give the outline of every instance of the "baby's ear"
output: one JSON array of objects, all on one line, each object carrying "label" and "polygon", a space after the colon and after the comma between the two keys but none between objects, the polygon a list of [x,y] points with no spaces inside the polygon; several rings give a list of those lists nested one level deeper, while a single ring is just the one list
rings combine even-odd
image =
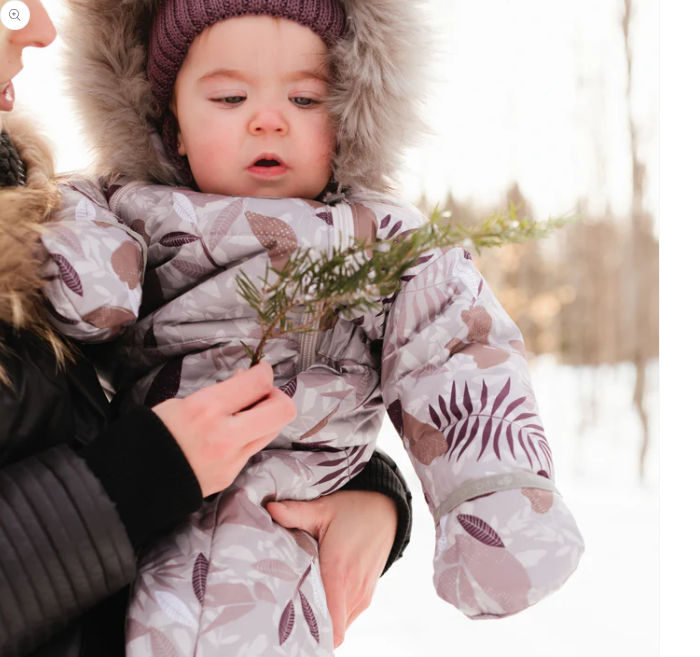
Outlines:
[{"label": "baby's ear", "polygon": [[187,154],[185,146],[184,141],[180,132],[178,128],[177,142],[177,146],[178,154],[183,157]]},{"label": "baby's ear", "polygon": [[177,148],[179,156],[186,156],[186,150],[183,138],[179,127],[179,123],[177,114],[177,110],[174,95],[170,103],[169,108],[175,118],[178,125],[177,138]]}]

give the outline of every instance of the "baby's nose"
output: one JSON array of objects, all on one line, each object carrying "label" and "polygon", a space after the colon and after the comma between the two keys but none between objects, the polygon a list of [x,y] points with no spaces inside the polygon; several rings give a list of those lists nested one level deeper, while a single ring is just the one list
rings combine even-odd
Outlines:
[{"label": "baby's nose", "polygon": [[287,123],[282,115],[278,110],[271,109],[261,110],[253,119],[250,124],[250,129],[253,134],[259,134],[265,132],[272,132],[280,134],[285,134],[288,129]]}]

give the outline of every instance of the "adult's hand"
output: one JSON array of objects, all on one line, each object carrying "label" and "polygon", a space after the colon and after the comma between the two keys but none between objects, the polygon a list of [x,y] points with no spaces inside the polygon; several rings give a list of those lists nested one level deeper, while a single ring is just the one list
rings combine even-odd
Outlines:
[{"label": "adult's hand", "polygon": [[198,480],[204,497],[220,492],[231,484],[251,457],[270,443],[279,433],[282,428],[296,417],[296,406],[289,396],[274,386],[272,368],[265,360],[251,369],[237,372],[228,380],[202,389],[185,398],[167,400],[152,409],[170,431],[182,450]]},{"label": "adult's hand", "polygon": [[269,503],[266,508],[276,522],[287,528],[296,528],[306,531],[318,540],[320,569],[334,632],[334,648],[344,642],[345,632],[359,615],[370,606],[377,582],[382,574],[394,542],[398,523],[398,514],[395,503],[388,497],[378,492],[364,491],[340,491],[309,502],[286,501]]}]

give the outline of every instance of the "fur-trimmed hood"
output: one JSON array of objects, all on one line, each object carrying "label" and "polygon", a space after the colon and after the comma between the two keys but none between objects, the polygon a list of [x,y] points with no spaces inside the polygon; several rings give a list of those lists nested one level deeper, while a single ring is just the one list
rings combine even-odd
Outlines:
[{"label": "fur-trimmed hood", "polygon": [[58,196],[54,180],[54,165],[52,149],[48,141],[40,135],[32,120],[15,112],[0,114],[3,128],[8,132],[26,167],[27,184],[23,187],[0,188],[0,321],[17,329],[40,329],[48,326],[44,318],[40,292],[42,285],[40,270],[42,260],[38,240],[41,227],[49,218],[58,201]]},{"label": "fur-trimmed hood", "polygon": [[[390,193],[397,189],[397,175],[406,148],[416,144],[427,128],[421,116],[423,102],[428,94],[430,55],[434,50],[434,42],[423,0],[342,0],[348,17],[348,35],[331,49],[331,58],[338,76],[329,98],[331,111],[338,125],[339,151],[334,163],[335,179],[343,185],[361,193]],[[95,172],[101,175],[122,174],[169,185],[179,185],[178,176],[163,154],[161,139],[154,133],[155,105],[146,77],[148,32],[153,14],[160,0],[66,0],[69,15],[59,28],[67,47],[65,75],[83,121],[85,134],[94,151]]]}]

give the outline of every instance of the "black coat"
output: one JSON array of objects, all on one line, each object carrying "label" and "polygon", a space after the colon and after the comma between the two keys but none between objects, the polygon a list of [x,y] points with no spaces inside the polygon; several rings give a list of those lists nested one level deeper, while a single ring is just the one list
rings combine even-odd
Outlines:
[{"label": "black coat", "polygon": [[[16,337],[7,330],[4,341],[5,352],[0,359],[13,387],[0,386],[0,656],[26,655],[90,609],[128,584],[135,576],[135,557],[133,547],[116,507],[99,480],[76,451],[89,442],[103,429],[108,413],[108,404],[92,367],[84,359],[61,372],[51,351],[34,336]],[[61,638],[60,652],[44,649],[41,655],[78,655],[79,635],[77,627]]]}]

